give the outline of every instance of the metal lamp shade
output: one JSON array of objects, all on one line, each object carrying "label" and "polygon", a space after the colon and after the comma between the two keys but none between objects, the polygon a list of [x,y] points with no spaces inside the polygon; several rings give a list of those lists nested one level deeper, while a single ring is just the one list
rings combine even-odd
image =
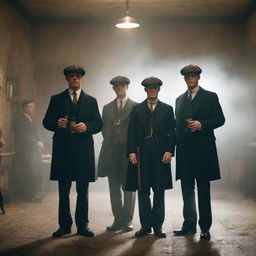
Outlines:
[{"label": "metal lamp shade", "polygon": [[126,15],[127,16],[122,17],[124,18],[119,19],[116,25],[115,26],[119,28],[123,28],[127,29],[132,28],[136,28],[140,26],[137,21],[137,20],[131,17]]}]

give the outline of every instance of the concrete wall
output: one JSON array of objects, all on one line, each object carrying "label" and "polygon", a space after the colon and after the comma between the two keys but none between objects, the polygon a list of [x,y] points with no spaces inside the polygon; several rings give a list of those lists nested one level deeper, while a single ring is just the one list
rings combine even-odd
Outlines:
[{"label": "concrete wall", "polygon": [[[26,22],[17,12],[10,8],[8,4],[4,1],[0,1],[0,69],[3,75],[2,84],[0,84],[0,123],[3,133],[6,138],[6,146],[1,150],[4,151],[12,150],[11,140],[12,140],[11,124],[13,117],[18,110],[19,101],[25,98],[35,97],[36,88],[34,87],[32,53],[32,30],[31,25]],[[12,101],[6,100],[6,81],[8,77],[15,78],[18,89],[16,98]]]}]

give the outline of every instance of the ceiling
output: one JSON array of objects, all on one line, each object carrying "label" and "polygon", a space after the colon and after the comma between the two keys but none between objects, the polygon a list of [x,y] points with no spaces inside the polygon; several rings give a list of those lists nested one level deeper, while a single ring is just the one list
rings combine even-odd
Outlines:
[{"label": "ceiling", "polygon": [[[245,16],[250,10],[250,8],[255,8],[254,0],[130,0],[129,7],[130,15],[139,18],[210,18],[231,18]],[[34,19],[82,18],[92,18],[117,19],[124,15],[125,11],[125,0],[6,0],[10,3]]]}]

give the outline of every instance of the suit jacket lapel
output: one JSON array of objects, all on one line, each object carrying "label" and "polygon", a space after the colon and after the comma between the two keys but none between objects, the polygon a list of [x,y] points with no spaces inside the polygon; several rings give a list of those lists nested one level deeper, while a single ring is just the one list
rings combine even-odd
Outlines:
[{"label": "suit jacket lapel", "polygon": [[144,100],[140,105],[138,108],[139,121],[140,120],[142,122],[144,129],[146,128],[147,120],[147,115],[149,112],[148,106],[147,104],[147,100]]},{"label": "suit jacket lapel", "polygon": [[155,109],[153,113],[153,128],[156,129],[159,123],[163,117],[165,113],[163,106],[163,103],[160,101],[158,101],[158,102]]},{"label": "suit jacket lapel", "polygon": [[83,114],[84,116],[84,112],[83,110],[87,111],[85,110],[87,110],[86,106],[87,102],[87,98],[86,95],[82,89],[81,92],[78,102],[76,103],[79,104],[78,115],[79,119],[83,118],[82,117]]},{"label": "suit jacket lapel", "polygon": [[194,98],[192,103],[193,103],[192,116],[193,117],[195,116],[200,109],[201,107],[204,103],[204,99],[203,94],[204,94],[204,90],[200,87],[195,97]]},{"label": "suit jacket lapel", "polygon": [[71,115],[72,115],[72,111],[71,107],[73,103],[72,103],[69,93],[68,89],[66,89],[62,94],[62,95],[64,102],[64,107],[63,105],[65,114],[66,115],[71,118],[72,118]]},{"label": "suit jacket lapel", "polygon": [[131,100],[128,98],[126,103],[122,111],[122,119],[124,120],[129,116],[132,105],[131,104]]},{"label": "suit jacket lapel", "polygon": [[183,111],[185,105],[184,103],[186,99],[187,95],[187,92],[185,92],[181,97],[180,101],[178,103],[177,101],[176,112],[176,117],[179,117],[180,115]]},{"label": "suit jacket lapel", "polygon": [[[115,98],[108,106],[107,112],[110,117],[112,122],[116,122],[116,118],[118,118],[115,116],[118,110],[117,107],[117,101]],[[122,120],[124,120],[129,116],[131,108],[132,107],[131,100],[128,98],[126,103],[122,111],[121,116]]]},{"label": "suit jacket lapel", "polygon": [[114,122],[114,117],[115,119],[114,114],[115,116],[114,112],[115,114],[116,103],[116,99],[112,101],[109,106],[108,110],[108,114],[110,115],[112,122]]}]

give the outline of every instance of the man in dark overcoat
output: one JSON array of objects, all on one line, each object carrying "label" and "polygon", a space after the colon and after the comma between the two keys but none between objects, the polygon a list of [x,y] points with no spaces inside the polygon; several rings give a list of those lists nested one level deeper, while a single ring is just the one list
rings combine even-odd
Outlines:
[{"label": "man in dark overcoat", "polygon": [[40,138],[38,130],[34,122],[33,117],[35,113],[36,109],[34,101],[29,99],[27,99],[22,101],[21,108],[21,112],[15,117],[13,121],[14,139],[14,150],[15,152],[13,162],[13,182],[14,188],[13,188],[15,196],[20,196],[24,200],[30,202],[40,202],[42,198],[40,194],[40,182],[41,160],[41,151],[44,146]]},{"label": "man in dark overcoat", "polygon": [[[128,132],[127,149],[130,162],[127,175],[126,189],[130,191],[135,191],[138,189],[139,215],[140,217],[141,229],[135,233],[135,237],[141,237],[151,233],[151,228],[153,228],[155,236],[162,238],[166,237],[165,233],[162,229],[162,225],[164,221],[165,213],[165,204],[164,199],[165,189],[172,189],[172,181],[170,161],[174,154],[175,142],[175,126],[173,108],[169,105],[162,102],[158,99],[158,95],[162,81],[155,77],[150,77],[143,80],[142,84],[145,88],[147,95],[147,99],[141,103],[133,107],[131,114]],[[153,192],[153,205],[151,205],[150,194],[152,188]]]},{"label": "man in dark overcoat", "polygon": [[195,181],[196,181],[198,193],[199,223],[201,230],[200,239],[210,240],[210,229],[212,222],[212,217],[210,197],[210,181],[220,179],[220,172],[215,141],[214,130],[224,124],[225,119],[216,93],[205,90],[201,87],[198,84],[202,70],[197,66],[193,65],[189,65],[184,67],[181,71],[187,85],[188,90],[176,99],[176,107],[175,111],[176,117],[176,133],[177,137],[176,160],[176,179],[181,179],[181,185],[184,205],[183,206],[183,214],[184,220],[182,228],[174,231],[174,235],[179,236],[196,233],[197,217],[195,198]]},{"label": "man in dark overcoat", "polygon": [[100,132],[102,128],[102,121],[99,112],[97,102],[95,98],[85,93],[81,88],[82,81],[85,74],[84,68],[78,65],[70,65],[64,69],[64,74],[69,88],[59,94],[52,96],[43,123],[44,127],[49,130],[54,132],[53,139],[52,159],[51,168],[51,180],[58,180],[59,190],[59,229],[51,235],[54,237],[59,237],[71,233],[72,219],[70,209],[69,195],[72,181],[76,181],[77,200],[76,204],[75,219],[77,230],[77,234],[84,236],[94,237],[94,233],[88,228],[88,190],[89,182],[95,182],[95,163],[93,134]]},{"label": "man in dark overcoat", "polygon": [[131,82],[127,77],[121,76],[115,76],[110,82],[116,95],[115,99],[106,105],[104,106],[102,115],[103,125],[102,133],[103,137],[103,141],[99,157],[98,168],[98,176],[103,177],[107,176],[109,185],[110,196],[112,212],[114,217],[114,221],[112,225],[107,227],[107,231],[113,231],[120,230],[129,231],[133,230],[132,224],[135,202],[135,192],[124,191],[127,169],[128,163],[128,159],[126,151],[127,144],[127,133],[131,110],[136,103],[127,97],[128,84]]}]

